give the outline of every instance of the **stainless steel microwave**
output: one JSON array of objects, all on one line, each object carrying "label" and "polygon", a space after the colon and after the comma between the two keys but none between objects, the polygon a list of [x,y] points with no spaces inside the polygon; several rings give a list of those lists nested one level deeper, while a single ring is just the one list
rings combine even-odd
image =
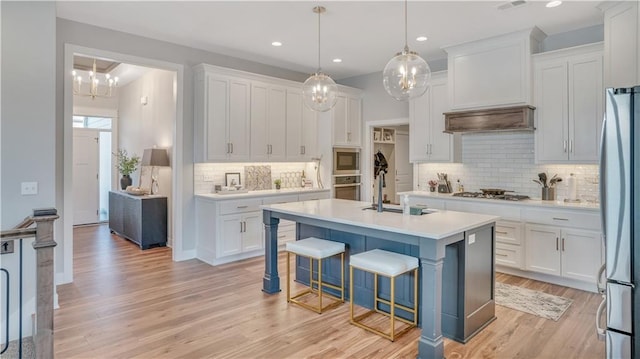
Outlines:
[{"label": "stainless steel microwave", "polygon": [[343,175],[360,174],[360,150],[355,148],[334,148],[333,153],[334,153],[333,160],[333,174],[338,175]]}]

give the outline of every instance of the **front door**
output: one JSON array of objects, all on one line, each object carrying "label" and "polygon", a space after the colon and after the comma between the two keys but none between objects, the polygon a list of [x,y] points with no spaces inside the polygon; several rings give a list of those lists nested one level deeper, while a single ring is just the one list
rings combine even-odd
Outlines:
[{"label": "front door", "polygon": [[99,222],[99,134],[97,130],[75,128],[73,138],[73,201],[74,205],[73,224],[77,225],[95,223]]}]

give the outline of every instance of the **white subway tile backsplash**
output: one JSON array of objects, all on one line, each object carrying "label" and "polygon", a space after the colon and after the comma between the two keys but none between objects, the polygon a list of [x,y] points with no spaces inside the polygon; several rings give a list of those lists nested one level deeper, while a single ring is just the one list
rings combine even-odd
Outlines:
[{"label": "white subway tile backsplash", "polygon": [[[534,134],[522,132],[502,132],[498,133],[469,134],[462,136],[462,164],[437,164],[433,163],[413,165],[419,179],[415,189],[426,189],[428,180],[437,178],[436,173],[446,172],[455,190],[457,178],[464,186],[465,191],[478,191],[482,188],[500,188],[527,195],[533,198],[541,198],[540,186],[531,180],[538,178],[538,173],[545,172],[551,177],[556,174],[565,180],[569,177],[570,173],[574,173],[577,178],[578,197],[584,200],[598,200],[598,165],[535,165],[534,144]],[[567,187],[566,182],[560,182],[556,188],[557,199],[564,199],[567,195]]]}]

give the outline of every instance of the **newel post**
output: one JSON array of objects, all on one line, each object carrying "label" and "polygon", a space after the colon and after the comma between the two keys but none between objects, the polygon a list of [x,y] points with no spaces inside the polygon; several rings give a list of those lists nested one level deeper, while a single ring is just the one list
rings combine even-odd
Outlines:
[{"label": "newel post", "polygon": [[59,216],[54,214],[52,215],[35,215],[31,218],[36,224],[36,235],[33,244],[36,254],[36,323],[34,337],[36,358],[54,358],[53,333],[53,318],[54,278],[54,247],[58,244],[54,241],[53,234],[53,228],[54,222]]}]

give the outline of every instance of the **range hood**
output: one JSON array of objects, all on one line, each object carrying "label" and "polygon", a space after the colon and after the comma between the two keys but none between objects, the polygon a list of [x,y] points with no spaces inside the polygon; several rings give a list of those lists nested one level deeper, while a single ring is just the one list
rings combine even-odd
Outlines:
[{"label": "range hood", "polygon": [[527,105],[521,106],[497,108],[452,112],[444,113],[445,117],[445,133],[493,132],[498,131],[534,131],[534,117],[533,112],[535,107]]}]

